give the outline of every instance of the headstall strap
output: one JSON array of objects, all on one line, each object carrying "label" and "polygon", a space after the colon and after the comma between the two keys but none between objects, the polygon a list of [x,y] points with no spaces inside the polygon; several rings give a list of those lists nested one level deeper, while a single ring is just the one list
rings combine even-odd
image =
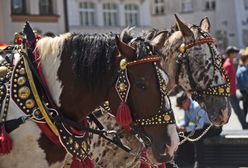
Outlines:
[{"label": "headstall strap", "polygon": [[[144,63],[153,62],[154,62],[154,66],[156,70],[157,77],[159,82],[159,86],[161,94],[161,103],[160,108],[158,112],[159,113],[154,116],[150,117],[151,118],[139,119],[135,118],[134,122],[133,124],[137,126],[140,125],[140,126],[151,125],[170,124],[174,124],[175,120],[174,115],[172,109],[169,109],[165,112],[162,111],[165,105],[165,96],[167,96],[166,84],[158,67],[155,63],[160,60],[160,57],[156,56],[148,56],[150,57],[146,58],[136,61],[130,62],[125,61],[127,60],[122,60],[120,63],[120,76],[119,76],[115,87],[118,94],[121,100],[126,102],[127,100],[130,89],[130,83],[128,77],[127,70],[127,66],[131,66]],[[135,116],[134,113],[133,116]]]},{"label": "headstall strap", "polygon": [[[226,73],[222,67],[221,62],[221,58],[215,58],[214,55],[217,55],[214,50],[210,44],[214,43],[216,41],[215,39],[211,37],[207,37],[206,33],[202,31],[199,28],[199,30],[204,37],[196,40],[195,41],[188,44],[182,43],[179,48],[180,55],[178,57],[176,62],[178,63],[177,66],[178,67],[177,70],[176,80],[178,84],[178,81],[179,73],[181,66],[182,63],[185,63],[184,59],[188,59],[187,56],[185,56],[187,53],[187,49],[194,47],[195,45],[208,44],[210,48],[212,56],[212,59],[214,63],[214,72],[216,71],[220,71],[221,74],[223,74],[226,83],[221,85],[210,87],[205,90],[200,90],[200,89],[194,81],[192,77],[191,76],[190,72],[188,72],[189,80],[190,80],[190,84],[192,88],[193,92],[192,93],[192,98],[198,100],[204,95],[224,96],[230,96],[230,81],[226,74]],[[190,69],[189,65],[187,65],[188,67],[188,69]]]}]

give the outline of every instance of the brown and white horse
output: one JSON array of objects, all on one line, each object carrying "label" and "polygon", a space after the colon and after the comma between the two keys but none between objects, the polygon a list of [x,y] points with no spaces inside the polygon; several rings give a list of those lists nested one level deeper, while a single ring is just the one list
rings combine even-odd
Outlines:
[{"label": "brown and white horse", "polygon": [[[121,108],[118,112],[126,111],[128,104],[132,114],[133,122],[129,123],[131,127],[143,141],[149,141],[147,147],[150,152],[150,156],[154,162],[164,162],[170,160],[177,148],[178,142],[178,138],[175,125],[172,120],[174,114],[167,115],[168,100],[163,97],[165,79],[163,77],[163,72],[159,63],[160,57],[156,55],[137,55],[137,50],[124,44],[112,34],[95,35],[83,34],[73,34],[69,33],[53,38],[47,37],[40,40],[37,44],[37,51],[40,56],[38,66],[41,67],[46,84],[52,98],[56,107],[55,112],[49,111],[48,116],[41,117],[49,120],[59,113],[62,117],[74,122],[78,122],[83,119],[104,102],[108,100],[113,114],[116,115],[117,108]],[[28,120],[10,133],[13,143],[13,148],[8,154],[0,156],[0,168],[24,168],[28,167],[39,168],[49,167],[54,168],[63,166],[66,154],[66,150],[59,145],[54,145],[32,120]],[[26,115],[21,111],[25,109],[31,115],[35,115],[32,119],[36,118],[42,110],[41,106],[38,106],[38,111],[32,108],[43,101],[33,100],[29,100],[31,94],[27,87],[18,89],[18,85],[23,85],[28,81],[21,76],[30,72],[28,70],[18,69],[23,63],[25,67],[27,62],[23,57],[18,66],[13,69],[17,73],[11,77],[16,84],[11,85],[10,91],[12,96],[9,103],[6,121]],[[48,124],[50,129],[59,137],[62,130],[56,127],[60,119]],[[78,144],[72,141],[72,145],[76,149],[85,143]],[[58,139],[61,141],[67,136],[62,136]],[[149,122],[155,118],[156,123]],[[29,81],[30,86],[35,83]],[[70,145],[71,138],[67,143]],[[138,52],[142,52],[141,47]],[[16,97],[15,101],[11,100]],[[64,126],[64,122],[60,125]]]},{"label": "brown and white horse", "polygon": [[[190,93],[196,89],[191,84],[190,80],[194,80],[194,82],[200,89],[205,90],[214,86],[222,86],[218,89],[227,89],[228,85],[225,85],[225,80],[222,75],[221,68],[217,63],[220,59],[219,53],[214,45],[212,39],[214,38],[208,33],[210,30],[210,23],[207,17],[200,22],[200,26],[194,26],[189,28],[177,18],[177,29],[170,32],[162,32],[158,34],[155,30],[146,35],[147,40],[154,39],[150,42],[161,51],[164,58],[161,62],[162,66],[166,73],[169,79],[167,86],[168,91],[172,90],[176,85],[176,80],[178,80],[178,85],[187,92]],[[140,167],[141,162],[139,153],[142,148],[142,144],[133,136],[123,136],[122,141],[131,146],[136,156],[131,155],[120,149],[112,147],[103,139],[93,135],[92,143],[92,147],[95,151],[92,155],[95,161],[97,167],[118,167],[129,168]],[[202,99],[198,102],[204,104],[204,107],[208,113],[210,119],[216,126],[226,124],[230,116],[230,108],[225,94],[215,95],[201,95]],[[190,62],[191,74],[189,74],[186,65],[181,65],[183,66],[178,73],[178,79],[176,77],[178,58],[182,54],[180,50],[186,48],[179,48],[184,44],[191,43],[192,45],[194,41],[194,45],[187,49],[185,56]],[[122,130],[115,122],[114,118],[104,113],[99,119],[109,129],[114,128],[121,132]],[[128,42],[133,39],[129,30],[125,30],[122,34],[125,42]],[[202,41],[197,45],[197,41],[205,38],[210,41]],[[192,75],[192,79],[188,76],[188,75]],[[122,134],[126,134],[125,130]],[[149,164],[149,159],[147,163]]]}]

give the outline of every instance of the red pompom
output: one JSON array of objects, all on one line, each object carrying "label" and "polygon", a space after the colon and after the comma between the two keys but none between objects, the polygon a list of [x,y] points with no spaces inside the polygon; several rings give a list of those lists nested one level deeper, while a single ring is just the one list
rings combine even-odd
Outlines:
[{"label": "red pompom", "polygon": [[1,127],[0,142],[0,154],[6,154],[10,153],[11,149],[12,151],[12,147],[13,145],[12,140],[8,133],[6,131],[4,126]]},{"label": "red pompom", "polygon": [[152,168],[151,165],[150,165],[147,163],[143,161],[141,161],[140,168]]},{"label": "red pompom", "polygon": [[83,165],[81,160],[74,156],[73,155],[71,166],[70,168],[83,168]]},{"label": "red pompom", "polygon": [[71,166],[70,168],[94,168],[94,164],[92,160],[91,161],[90,157],[87,157],[82,161],[75,156],[73,156]]},{"label": "red pompom", "polygon": [[83,162],[84,167],[87,168],[94,168],[94,164],[90,157],[89,156],[85,158]]},{"label": "red pompom", "polygon": [[129,107],[125,102],[121,102],[121,103],[118,108],[116,116],[116,120],[118,124],[125,128],[128,128],[129,126],[132,122],[133,121],[132,118],[131,112]]},{"label": "red pompom", "polygon": [[159,164],[158,168],[166,168],[166,164],[164,163],[160,165]]}]

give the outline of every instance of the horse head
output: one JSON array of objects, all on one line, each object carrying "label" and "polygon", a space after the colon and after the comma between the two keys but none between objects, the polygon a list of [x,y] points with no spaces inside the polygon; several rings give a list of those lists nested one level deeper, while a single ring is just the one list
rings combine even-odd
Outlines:
[{"label": "horse head", "polygon": [[108,100],[112,113],[116,115],[117,121],[122,126],[126,128],[131,128],[131,132],[137,135],[150,152],[149,156],[154,163],[164,162],[170,160],[173,156],[179,142],[174,119],[174,115],[170,107],[170,103],[166,93],[167,78],[159,63],[161,58],[158,54],[151,51],[152,46],[147,43],[143,43],[134,48],[127,45],[111,34],[100,35],[78,34],[67,34],[62,36],[51,38],[47,37],[40,40],[37,44],[37,50],[40,56],[40,66],[42,66],[44,76],[47,80],[47,85],[56,104],[65,117],[75,121],[78,121],[90,114],[95,108],[103,104],[104,101]]},{"label": "horse head", "polygon": [[161,51],[164,56],[164,60],[161,64],[170,77],[169,88],[173,88],[177,84],[181,86],[185,91],[191,94],[193,99],[196,99],[201,106],[205,109],[208,114],[210,120],[214,125],[219,126],[228,122],[231,110],[227,98],[229,94],[229,80],[226,76],[222,68],[221,57],[214,43],[215,39],[209,34],[210,28],[210,23],[207,17],[202,20],[199,26],[193,25],[190,28],[186,25],[176,16],[176,25],[175,30],[173,30],[161,49]]},{"label": "horse head", "polygon": [[[168,81],[167,76],[159,64],[160,60],[152,61],[155,58],[160,57],[150,44],[141,39],[134,44],[136,45],[129,46],[117,39],[117,45],[122,56],[119,58],[120,62],[120,70],[122,67],[122,62],[124,58],[126,61],[126,70],[128,78],[130,82],[130,90],[126,98],[126,100],[132,112],[132,116],[134,120],[131,127],[132,127],[134,133],[138,135],[147,148],[147,155],[153,163],[168,161],[172,158],[178,145],[178,138],[174,121],[173,120],[173,113],[171,107],[170,101],[167,95],[166,88]],[[118,92],[114,91],[110,96],[110,100],[119,101],[121,96],[117,94]],[[116,105],[120,104],[115,102],[115,107],[111,108],[117,109]],[[121,87],[122,83],[121,83],[116,87]],[[148,99],[151,95],[153,99]]]}]

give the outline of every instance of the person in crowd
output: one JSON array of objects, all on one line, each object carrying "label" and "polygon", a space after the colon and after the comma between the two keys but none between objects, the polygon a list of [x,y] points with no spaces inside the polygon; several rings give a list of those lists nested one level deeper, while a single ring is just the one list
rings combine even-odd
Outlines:
[{"label": "person in crowd", "polygon": [[237,87],[240,91],[242,95],[242,102],[243,106],[244,118],[246,119],[248,107],[248,47],[240,53],[240,60],[239,65],[237,69],[236,75],[237,81]]},{"label": "person in crowd", "polygon": [[204,160],[204,153],[205,149],[204,144],[204,138],[220,135],[221,131],[222,131],[222,127],[216,127],[212,126],[206,134],[202,133],[210,126],[210,122],[207,113],[200,107],[198,103],[190,98],[184,93],[183,93],[178,97],[177,98],[177,106],[184,111],[184,118],[183,122],[179,123],[178,126],[178,130],[186,136],[193,134],[191,138],[195,138],[200,136],[203,135],[200,139],[200,140],[193,142],[189,142],[187,141],[180,146],[178,150],[178,153],[174,161],[171,162],[166,165],[167,168],[178,168],[177,163],[179,166],[188,166],[192,164],[194,164],[194,168],[203,168],[205,167]]},{"label": "person in crowd", "polygon": [[224,69],[227,75],[230,80],[230,95],[229,100],[232,107],[237,116],[240,123],[243,129],[248,129],[248,123],[246,123],[243,111],[241,109],[239,103],[239,101],[236,95],[236,71],[235,67],[233,63],[239,52],[239,50],[237,47],[233,46],[228,46],[226,50],[226,54],[227,58],[224,63],[223,66]]}]

